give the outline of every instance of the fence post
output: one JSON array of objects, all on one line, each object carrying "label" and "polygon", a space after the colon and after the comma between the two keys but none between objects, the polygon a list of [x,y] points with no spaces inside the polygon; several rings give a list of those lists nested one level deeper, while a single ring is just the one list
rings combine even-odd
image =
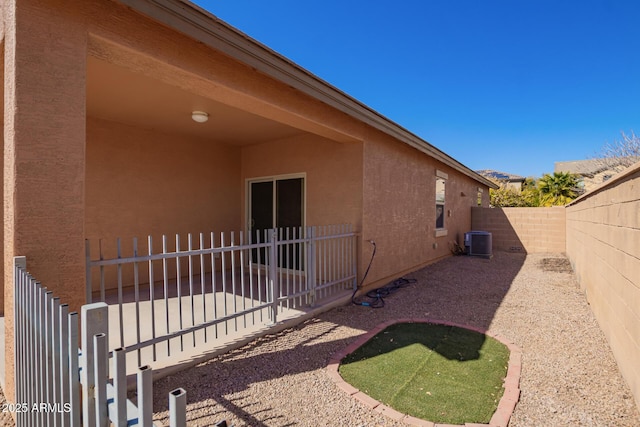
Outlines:
[{"label": "fence post", "polygon": [[116,427],[123,427],[127,426],[127,411],[126,406],[127,402],[126,365],[126,352],[124,348],[120,347],[113,351],[113,386],[115,390],[113,406],[115,410],[114,423]]},{"label": "fence post", "polygon": [[83,425],[88,426],[92,426],[96,417],[95,391],[94,336],[103,333],[105,334],[105,341],[108,342],[108,308],[107,304],[103,302],[83,305],[81,311],[81,344],[82,350],[81,363],[81,380],[83,397],[82,401],[83,411]]},{"label": "fence post", "polygon": [[[353,277],[352,288],[355,292],[357,290],[358,282],[358,253],[357,249],[358,245],[358,238],[356,234],[353,234],[350,240],[350,257],[352,268],[352,275]],[[350,225],[349,232],[355,233]]]},{"label": "fence post", "polygon": [[109,424],[107,394],[108,365],[108,344],[104,333],[93,335],[93,340],[95,384],[95,410],[96,416],[94,425],[97,427],[107,427]]},{"label": "fence post", "polygon": [[[51,343],[52,336],[52,332],[50,320],[51,316],[50,311],[50,306],[53,295],[53,291],[47,291],[45,287],[41,294],[41,337],[42,353],[41,378],[42,386],[41,399],[37,404],[51,402],[51,396],[53,388],[52,366],[52,347]],[[46,425],[52,425],[53,421],[52,412],[41,411],[41,420]]]},{"label": "fence post", "polygon": [[170,392],[169,397],[170,426],[171,427],[186,427],[186,392],[183,388],[179,388]]},{"label": "fence post", "polygon": [[[27,288],[23,271],[26,269],[26,257],[14,257],[14,274],[13,278],[14,290],[14,366],[15,392],[15,402],[28,402],[26,397],[28,389],[27,381],[28,375],[27,371],[29,364],[27,362],[28,355],[27,350],[27,332],[28,324],[26,320],[31,314],[25,301],[27,292]],[[16,418],[23,418],[18,413]],[[20,369],[21,364],[26,369]]]},{"label": "fence post", "polygon": [[26,270],[26,256],[18,256],[14,257],[14,265],[24,270]]},{"label": "fence post", "polygon": [[[54,368],[54,349],[53,308],[53,291],[47,291],[45,295],[45,338],[46,356],[45,369],[46,383],[45,398],[42,402],[50,403],[55,403],[54,394],[54,382],[56,382]],[[50,426],[54,424],[54,415],[53,411],[47,411],[44,417]]]},{"label": "fence post", "polygon": [[[63,401],[60,386],[63,376],[61,366],[61,353],[60,351],[61,341],[60,316],[61,306],[59,297],[54,297],[51,302],[52,342],[53,346],[52,350],[53,364],[51,373],[53,378],[51,397],[53,398],[52,403],[58,405],[62,405]],[[54,425],[61,425],[62,421],[62,411],[58,410],[53,411]]]},{"label": "fence post", "polygon": [[315,291],[316,285],[316,258],[315,237],[316,231],[315,227],[309,226],[307,229],[307,236],[308,242],[307,249],[306,282],[309,293],[309,305],[313,306],[316,301],[316,295]]},{"label": "fence post", "polygon": [[62,405],[64,409],[61,415],[60,425],[65,426],[71,426],[70,405],[70,394],[69,367],[70,363],[69,344],[69,321],[70,317],[69,312],[69,308],[67,304],[61,304],[59,314],[60,345],[59,349],[60,353],[60,375],[61,375],[59,387]]},{"label": "fence post", "polygon": [[279,282],[277,276],[277,269],[278,265],[277,254],[277,245],[278,241],[276,228],[269,230],[270,241],[269,252],[269,270],[272,298],[272,320],[274,324],[277,323],[277,315],[280,291],[279,290]]},{"label": "fence post", "polygon": [[152,376],[153,373],[151,368],[147,365],[138,368],[137,379],[137,389],[138,399],[137,403],[138,413],[138,425],[141,427],[152,427],[153,423],[152,419],[153,415]]},{"label": "fence post", "polygon": [[68,319],[68,336],[69,369],[70,411],[71,427],[79,427],[81,424],[81,415],[82,405],[80,397],[79,364],[79,360],[78,337],[79,333],[78,328],[78,312],[70,312]]}]

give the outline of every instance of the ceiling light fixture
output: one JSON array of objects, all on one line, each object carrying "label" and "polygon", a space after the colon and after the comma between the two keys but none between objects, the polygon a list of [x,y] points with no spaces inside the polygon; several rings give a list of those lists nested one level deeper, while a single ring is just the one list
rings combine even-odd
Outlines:
[{"label": "ceiling light fixture", "polygon": [[192,114],[192,119],[196,122],[200,123],[204,123],[208,121],[209,115],[208,113],[201,111],[193,111]]}]

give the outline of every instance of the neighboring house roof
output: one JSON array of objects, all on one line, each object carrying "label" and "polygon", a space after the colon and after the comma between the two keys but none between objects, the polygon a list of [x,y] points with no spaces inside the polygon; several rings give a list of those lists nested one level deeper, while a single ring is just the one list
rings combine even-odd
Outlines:
[{"label": "neighboring house roof", "polygon": [[555,162],[554,171],[574,174],[581,177],[579,185],[582,190],[588,192],[599,186],[599,185],[617,175],[629,167],[634,158],[614,158],[606,158],[582,160],[559,162]]},{"label": "neighboring house roof", "polygon": [[621,182],[640,171],[640,161],[639,161],[612,177],[608,180],[604,182],[600,183],[596,185],[589,191],[581,195],[566,205],[566,207],[573,205],[586,198],[591,197],[595,194],[606,188],[612,188],[608,186],[610,186],[617,182]]},{"label": "neighboring house roof", "polygon": [[634,158],[630,157],[624,158],[609,158],[578,160],[573,161],[555,162],[554,169],[555,172],[561,172],[577,174],[582,176],[591,178],[595,176],[596,174],[609,171],[614,174],[618,173],[627,168],[628,166],[638,161]]},{"label": "neighboring house roof", "polygon": [[475,172],[485,177],[490,179],[494,179],[500,181],[515,182],[513,183],[521,182],[525,182],[525,177],[519,176],[520,175],[511,174],[499,171],[486,169],[484,170],[478,170]]},{"label": "neighboring house roof", "polygon": [[589,159],[587,160],[580,160],[559,162],[555,162],[554,167],[554,172],[558,172],[573,173],[585,176],[592,176],[609,168],[601,159]]},{"label": "neighboring house roof", "polygon": [[478,174],[439,149],[345,93],[259,42],[226,23],[207,11],[186,0],[118,0],[123,4],[196,40],[254,68],[259,71],[339,110],[393,137],[462,173],[492,188],[498,188],[493,182]]}]

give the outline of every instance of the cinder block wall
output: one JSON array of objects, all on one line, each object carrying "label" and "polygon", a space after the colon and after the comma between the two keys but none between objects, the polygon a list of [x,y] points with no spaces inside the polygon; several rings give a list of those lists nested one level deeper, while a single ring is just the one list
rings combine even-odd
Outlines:
[{"label": "cinder block wall", "polygon": [[539,253],[549,252],[564,253],[566,249],[565,207],[539,208],[491,208],[473,207],[472,212],[472,230],[492,232],[493,250],[514,252]]},{"label": "cinder block wall", "polygon": [[567,207],[567,254],[570,259],[579,282],[616,358],[621,372],[631,388],[638,406],[640,405],[640,162],[623,173],[613,178],[604,185],[581,197]]}]

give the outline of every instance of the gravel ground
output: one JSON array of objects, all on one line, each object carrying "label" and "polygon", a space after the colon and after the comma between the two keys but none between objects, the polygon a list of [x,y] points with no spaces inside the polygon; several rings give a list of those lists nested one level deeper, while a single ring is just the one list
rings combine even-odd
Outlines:
[{"label": "gravel ground", "polygon": [[156,420],[168,425],[167,396],[170,390],[181,386],[187,390],[188,409],[187,418],[189,426],[211,426],[223,419],[236,426],[398,426],[402,425],[365,407],[336,387],[324,370],[332,353],[342,349],[356,337],[381,322],[395,318],[418,317],[446,320],[488,329],[516,343],[523,351],[521,397],[509,426],[640,426],[640,416],[628,387],[622,378],[606,341],[579,288],[566,258],[557,254],[522,254],[496,253],[492,260],[468,257],[448,258],[405,277],[418,280],[388,297],[384,308],[376,309],[353,306],[339,307],[284,332],[259,339],[242,348],[155,383]]},{"label": "gravel ground", "polygon": [[168,426],[167,397],[170,390],[181,387],[187,390],[187,420],[189,426],[212,426],[224,419],[235,426],[270,427],[299,426],[399,426],[403,425],[367,408],[336,387],[324,369],[331,355],[377,324],[394,318],[417,317],[446,320],[487,329],[504,336],[518,345],[523,352],[520,400],[511,419],[510,426],[640,426],[640,416],[628,387],[620,375],[605,338],[589,309],[565,258],[557,254],[536,254],[528,255],[496,253],[491,260],[468,257],[449,258],[407,276],[418,280],[386,298],[386,307],[379,309],[351,306],[339,307],[286,331],[261,338],[246,346],[154,383],[155,419]]}]

